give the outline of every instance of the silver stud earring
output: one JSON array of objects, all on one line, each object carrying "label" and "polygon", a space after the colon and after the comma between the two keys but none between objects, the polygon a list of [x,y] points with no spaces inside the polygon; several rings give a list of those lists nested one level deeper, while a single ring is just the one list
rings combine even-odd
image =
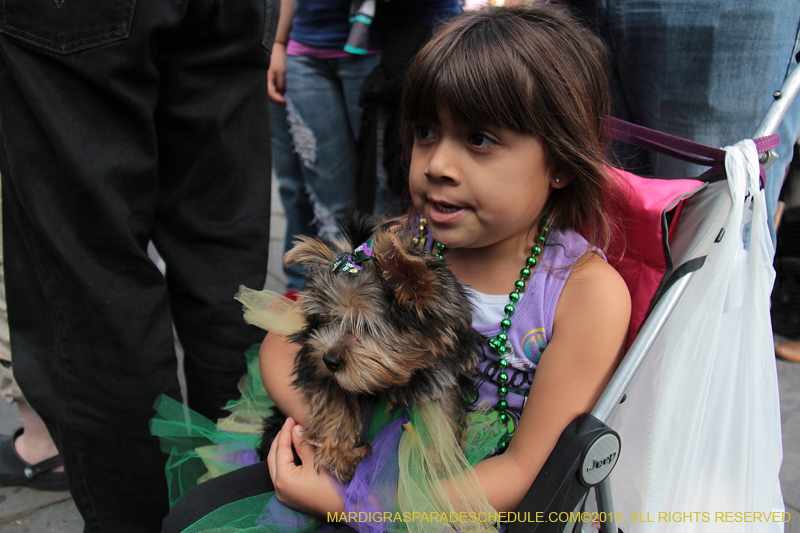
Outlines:
[{"label": "silver stud earring", "polygon": [[556,183],[560,183],[560,178],[556,178],[555,181]]}]

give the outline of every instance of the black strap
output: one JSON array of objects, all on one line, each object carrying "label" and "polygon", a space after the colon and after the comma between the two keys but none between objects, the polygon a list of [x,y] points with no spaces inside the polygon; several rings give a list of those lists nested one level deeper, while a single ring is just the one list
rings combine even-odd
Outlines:
[{"label": "black strap", "polygon": [[60,454],[33,465],[27,466],[24,469],[25,478],[31,479],[41,474],[63,465],[63,461]]}]

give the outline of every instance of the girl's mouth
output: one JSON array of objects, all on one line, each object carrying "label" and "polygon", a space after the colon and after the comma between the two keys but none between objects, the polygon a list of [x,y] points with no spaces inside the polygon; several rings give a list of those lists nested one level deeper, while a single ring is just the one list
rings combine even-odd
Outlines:
[{"label": "girl's mouth", "polygon": [[453,206],[448,205],[439,203],[433,203],[433,205],[438,211],[442,213],[447,214],[453,213],[459,210],[460,208]]},{"label": "girl's mouth", "polygon": [[444,224],[455,221],[465,210],[466,208],[430,201],[429,217],[433,223]]}]

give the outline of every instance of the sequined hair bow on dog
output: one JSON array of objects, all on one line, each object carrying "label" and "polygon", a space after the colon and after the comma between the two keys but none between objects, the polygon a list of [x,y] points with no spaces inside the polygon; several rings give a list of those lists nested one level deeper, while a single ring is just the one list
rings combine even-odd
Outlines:
[{"label": "sequined hair bow on dog", "polygon": [[369,239],[351,252],[339,254],[332,264],[332,272],[336,272],[349,273],[353,275],[359,275],[362,270],[362,263],[372,258],[374,250],[374,239]]}]

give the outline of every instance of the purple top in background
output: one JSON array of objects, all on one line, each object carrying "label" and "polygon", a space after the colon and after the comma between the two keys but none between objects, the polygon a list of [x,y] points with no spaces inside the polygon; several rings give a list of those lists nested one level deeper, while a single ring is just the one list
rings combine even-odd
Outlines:
[{"label": "purple top in background", "polygon": [[[318,58],[323,59],[349,57],[354,55],[341,48],[317,48],[305,45],[296,41],[290,39],[287,45],[286,50],[287,55]],[[380,49],[368,51],[367,55],[381,53]]]}]

